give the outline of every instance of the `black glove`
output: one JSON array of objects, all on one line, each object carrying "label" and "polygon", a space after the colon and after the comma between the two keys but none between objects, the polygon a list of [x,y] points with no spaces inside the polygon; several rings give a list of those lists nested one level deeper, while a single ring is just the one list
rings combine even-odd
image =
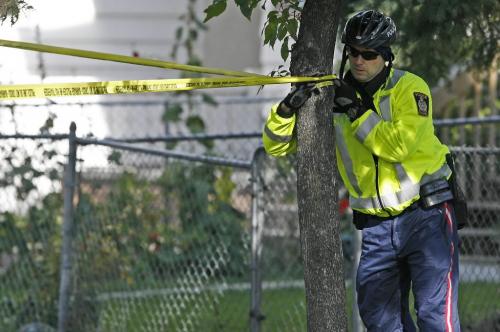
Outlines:
[{"label": "black glove", "polygon": [[316,83],[309,83],[296,83],[291,92],[283,99],[278,108],[277,113],[282,117],[288,118],[292,116],[296,111],[299,108],[310,98],[313,92],[317,94],[320,92],[316,87]]},{"label": "black glove", "polygon": [[366,108],[358,97],[354,88],[344,81],[336,79],[334,82],[335,91],[334,100],[333,113],[346,113],[352,122],[366,112]]}]

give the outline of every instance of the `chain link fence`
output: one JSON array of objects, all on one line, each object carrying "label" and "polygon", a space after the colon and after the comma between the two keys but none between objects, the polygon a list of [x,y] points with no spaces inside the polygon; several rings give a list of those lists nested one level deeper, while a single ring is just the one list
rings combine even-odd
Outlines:
[{"label": "chain link fence", "polygon": [[[58,331],[227,331],[244,330],[249,323],[250,257],[250,231],[251,201],[250,162],[168,152],[163,150],[133,146],[127,151],[121,143],[80,139],[69,134],[70,152],[64,182],[64,202],[60,185],[54,192],[35,202],[25,211],[3,211],[0,225],[3,259],[0,274],[0,331],[12,331],[47,326],[58,327]],[[20,202],[21,197],[12,197],[13,201]]]},{"label": "chain link fence", "polygon": [[[115,141],[78,138],[67,135],[37,135],[21,141],[18,134],[17,139],[2,137],[0,150],[4,161],[0,165],[0,331],[52,331],[56,329],[71,331],[252,331],[306,331],[306,310],[301,261],[296,196],[296,176],[293,158],[283,159],[270,158],[259,152],[251,163],[250,157],[239,160],[160,150],[165,142],[147,147]],[[468,226],[461,231],[461,269],[460,312],[464,331],[489,331],[500,314],[498,295],[500,280],[500,222],[498,215],[500,196],[498,181],[500,169],[499,148],[458,147],[452,149],[456,156],[458,174],[470,203],[471,215]],[[353,306],[352,281],[359,238],[353,229],[345,190],[340,189],[339,198],[347,294],[347,311],[351,314]],[[63,181],[63,167],[69,175],[67,150],[68,138],[78,145],[73,181]],[[353,315],[352,331],[361,330]],[[239,139],[234,146],[247,143]],[[68,195],[68,189],[74,190],[74,195]]]},{"label": "chain link fence", "polygon": [[[62,143],[67,148],[67,141],[48,140],[41,135],[27,140],[9,139],[2,139],[0,146],[0,293],[0,331],[23,331],[29,325],[43,331],[43,327],[57,320],[57,297],[59,282],[59,257],[61,250],[61,233],[63,196],[61,195],[63,166],[67,162],[67,158],[58,152]],[[65,139],[67,135],[60,137],[50,137]]]},{"label": "chain link fence", "polygon": [[[76,212],[74,284],[70,292],[76,296],[71,304],[70,331],[234,331],[243,329],[248,325],[250,238],[249,228],[251,195],[248,171],[207,162],[203,163],[153,157],[146,153],[128,152],[115,160],[115,165],[106,169],[85,167],[86,159],[79,162],[78,201]],[[116,149],[101,146],[101,153],[111,155]]]},{"label": "chain link fence", "polygon": [[[468,202],[469,214],[467,227],[459,231],[460,242],[460,278],[459,309],[464,328],[474,327],[479,331],[496,331],[500,326],[500,263],[500,176],[500,148],[463,147],[450,148],[455,155],[457,170],[457,178],[460,182]],[[489,322],[480,325],[481,321]]]}]

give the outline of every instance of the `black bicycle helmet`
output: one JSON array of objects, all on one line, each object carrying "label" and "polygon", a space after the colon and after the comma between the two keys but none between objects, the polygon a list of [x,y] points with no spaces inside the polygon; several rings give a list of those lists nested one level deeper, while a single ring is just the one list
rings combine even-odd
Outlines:
[{"label": "black bicycle helmet", "polygon": [[344,75],[344,70],[347,59],[347,50],[346,45],[356,46],[361,47],[374,49],[381,54],[384,60],[389,62],[388,68],[391,69],[394,56],[390,47],[391,43],[396,39],[397,32],[395,22],[390,18],[375,10],[363,10],[354,15],[347,21],[341,36],[341,40],[344,45],[339,73],[339,77],[342,79]]},{"label": "black bicycle helmet", "polygon": [[354,15],[347,21],[340,40],[345,44],[375,49],[379,47],[389,47],[392,42],[396,39],[396,26],[393,20],[389,17],[375,10],[364,10]]}]

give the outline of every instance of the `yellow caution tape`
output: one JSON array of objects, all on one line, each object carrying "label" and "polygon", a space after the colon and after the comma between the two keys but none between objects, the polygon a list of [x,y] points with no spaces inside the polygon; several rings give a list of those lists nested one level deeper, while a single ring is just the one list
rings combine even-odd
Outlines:
[{"label": "yellow caution tape", "polygon": [[245,72],[180,64],[172,62],[90,51],[46,45],[0,39],[0,46],[64,55],[141,65],[194,72],[228,76],[221,78],[197,78],[175,79],[141,80],[70,83],[40,84],[20,85],[10,85],[0,86],[0,100],[8,100],[28,98],[46,98],[66,96],[76,96],[122,94],[154,92],[183,91],[199,89],[253,86],[305,82],[318,82],[317,89],[331,84],[336,75],[330,75],[319,77],[273,77]]},{"label": "yellow caution tape", "polygon": [[258,76],[265,77],[267,76],[252,73],[214,68],[187,65],[171,62],[153,59],[149,59],[106,53],[84,50],[60,47],[47,45],[0,39],[0,46],[48,53],[94,59],[117,62],[139,65],[169,69],[181,70],[185,71],[228,76],[244,77],[249,76]]},{"label": "yellow caution tape", "polygon": [[105,95],[118,94],[126,94],[156,92],[183,91],[199,89],[216,88],[237,87],[306,82],[318,82],[318,87],[329,85],[336,75],[329,75],[321,77],[282,77],[278,78],[268,77],[229,77],[207,78],[169,79],[96,82],[70,83],[41,84],[21,85],[8,85],[0,86],[0,100],[7,100],[33,98],[47,98],[69,96]]}]

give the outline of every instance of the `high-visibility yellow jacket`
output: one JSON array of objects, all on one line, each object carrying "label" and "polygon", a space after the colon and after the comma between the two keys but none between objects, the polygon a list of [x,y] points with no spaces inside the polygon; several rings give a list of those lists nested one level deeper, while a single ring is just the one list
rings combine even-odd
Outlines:
[{"label": "high-visibility yellow jacket", "polygon": [[[353,122],[344,114],[335,114],[334,123],[336,134],[336,153],[339,172],[348,191],[351,208],[364,213],[385,217],[397,215],[419,198],[420,186],[439,178],[450,178],[451,171],[446,162],[446,155],[449,151],[447,147],[441,143],[435,135],[432,119],[432,101],[428,86],[423,79],[409,72],[392,69],[387,81],[373,94],[373,100],[376,110],[369,110]],[[295,115],[289,118],[280,117],[277,113],[278,105],[274,105],[268,118],[263,133],[263,143],[268,154],[275,156],[283,156],[296,152]]]}]

